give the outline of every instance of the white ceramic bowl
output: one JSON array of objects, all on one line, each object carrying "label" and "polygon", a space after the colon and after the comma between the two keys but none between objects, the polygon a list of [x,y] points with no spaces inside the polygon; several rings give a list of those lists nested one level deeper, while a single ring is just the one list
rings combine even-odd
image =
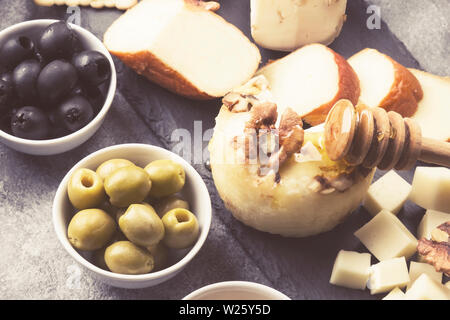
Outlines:
[{"label": "white ceramic bowl", "polygon": [[[175,276],[190,262],[199,251],[206,239],[210,228],[212,213],[211,200],[204,181],[194,168],[178,155],[159,147],[142,144],[123,144],[102,149],[86,157],[76,164],[66,175],[59,186],[54,199],[52,212],[55,231],[59,240],[67,252],[87,271],[100,280],[110,285],[125,288],[140,288],[153,286],[163,282]],[[73,248],[67,237],[67,228],[74,211],[67,195],[67,187],[69,179],[75,170],[79,168],[87,168],[95,170],[102,162],[115,158],[125,158],[143,167],[152,161],[160,159],[171,159],[181,164],[184,168],[186,175],[186,183],[181,193],[184,199],[189,202],[192,212],[196,214],[200,227],[200,235],[194,246],[189,250],[182,251],[174,264],[163,270],[152,273],[140,275],[129,275],[119,274],[103,270],[91,263],[89,254],[79,252]]]},{"label": "white ceramic bowl", "polygon": [[[60,138],[45,140],[31,140],[19,138],[0,130],[0,142],[17,151],[34,155],[52,155],[62,153],[74,149],[92,137],[102,124],[107,113],[112,103],[116,89],[116,70],[111,55],[98,38],[90,32],[79,26],[71,24],[71,26],[79,36],[84,48],[98,51],[104,54],[109,60],[111,67],[111,77],[104,104],[101,110],[91,122],[81,129],[69,135]],[[44,19],[39,20],[32,20],[16,24],[1,31],[0,34],[0,44],[2,44],[11,37],[20,34],[34,32],[37,30],[41,30],[52,23],[56,22],[59,20]]]},{"label": "white ceramic bowl", "polygon": [[220,282],[203,287],[186,296],[183,300],[292,300],[282,293],[270,287],[260,284],[251,282],[239,281],[230,281],[226,282]]}]

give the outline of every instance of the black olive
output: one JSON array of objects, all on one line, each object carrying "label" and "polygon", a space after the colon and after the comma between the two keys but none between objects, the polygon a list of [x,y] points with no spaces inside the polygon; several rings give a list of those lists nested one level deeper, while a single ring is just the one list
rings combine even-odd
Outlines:
[{"label": "black olive", "polygon": [[25,36],[20,36],[9,39],[0,49],[0,64],[8,70],[12,70],[22,61],[33,57],[34,51],[34,45],[33,41],[29,38]]},{"label": "black olive", "polygon": [[87,86],[86,88],[85,86],[86,97],[92,106],[96,114],[101,110],[105,102],[105,98],[102,92],[98,87],[94,86]]},{"label": "black olive", "polygon": [[42,104],[51,105],[49,106],[55,105],[68,96],[77,83],[78,77],[75,68],[68,62],[61,60],[56,60],[51,62],[43,68],[38,78],[37,87],[40,99]]},{"label": "black olive", "polygon": [[13,79],[15,87],[16,92],[23,105],[28,105],[36,103],[38,97],[37,86],[37,82],[39,75],[41,71],[41,67],[40,63],[36,60],[32,59],[33,60],[26,60],[19,64],[14,70],[13,75]]},{"label": "black olive", "polygon": [[106,56],[97,51],[89,50],[88,51],[84,51],[74,55],[72,63],[76,69],[81,80],[87,85],[96,86],[104,82],[110,78],[111,72],[111,68],[110,63]]},{"label": "black olive", "polygon": [[82,96],[76,95],[66,100],[57,108],[56,112],[56,116],[64,128],[71,132],[74,132],[82,128],[90,122],[94,117],[94,112],[92,107],[88,100]]},{"label": "black olive", "polygon": [[0,116],[2,116],[10,110],[12,109],[12,101],[14,94],[14,88],[11,83],[0,78]]},{"label": "black olive", "polygon": [[50,132],[50,124],[49,120],[47,116],[44,112],[37,108],[32,106],[26,106],[21,108],[12,116],[11,123],[11,129],[13,134],[18,137],[26,139],[39,140],[47,138]]},{"label": "black olive", "polygon": [[50,60],[54,59],[65,58],[69,59],[77,49],[79,45],[78,37],[71,27],[67,23],[63,21],[58,22],[54,23],[45,28],[40,37],[38,43],[38,50],[45,58]]}]

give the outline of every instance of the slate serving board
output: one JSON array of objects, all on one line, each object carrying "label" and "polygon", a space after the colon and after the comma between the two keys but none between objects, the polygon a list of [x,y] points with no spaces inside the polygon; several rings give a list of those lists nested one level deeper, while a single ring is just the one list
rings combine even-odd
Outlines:
[{"label": "slate serving board", "polygon": [[[79,148],[61,155],[49,157],[38,157],[23,155],[0,145],[0,219],[4,227],[0,235],[2,255],[0,262],[0,298],[103,299],[179,299],[201,286],[220,281],[237,280],[255,281],[278,289],[293,299],[375,299],[367,291],[349,290],[328,284],[335,256],[340,249],[366,251],[352,234],[371,217],[361,208],[352,214],[349,219],[332,231],[318,236],[302,239],[289,239],[256,231],[235,220],[225,208],[217,193],[209,171],[201,164],[195,166],[206,182],[213,202],[213,221],[209,236],[202,250],[190,265],[177,277],[156,287],[137,290],[127,290],[110,287],[95,280],[78,268],[57,241],[51,222],[51,203],[58,184],[68,170],[83,157],[101,148],[122,143],[148,143],[171,149],[174,145],[170,138],[174,129],[183,128],[194,131],[194,121],[202,121],[203,132],[214,127],[214,119],[220,107],[220,100],[201,102],[188,100],[173,94],[139,76],[115,59],[118,75],[118,90],[112,107],[103,126],[93,138]],[[381,30],[367,30],[366,25],[366,1],[350,0],[347,9],[348,18],[340,36],[330,47],[346,58],[366,47],[372,47],[390,55],[405,66],[419,68],[418,63],[382,22]],[[1,0],[0,29],[25,20],[44,18],[67,19],[66,7],[43,8],[35,6],[32,1]],[[82,8],[80,24],[102,39],[105,29],[121,14],[118,10]],[[235,0],[222,0],[219,14],[238,27],[250,38],[249,1]],[[409,202],[398,216],[414,232],[424,210]],[[286,54],[262,49],[263,62],[281,57]],[[80,280],[75,286],[70,283],[74,270],[80,274]],[[401,175],[411,182],[412,172],[406,172]],[[384,173],[377,171],[376,178]]]}]

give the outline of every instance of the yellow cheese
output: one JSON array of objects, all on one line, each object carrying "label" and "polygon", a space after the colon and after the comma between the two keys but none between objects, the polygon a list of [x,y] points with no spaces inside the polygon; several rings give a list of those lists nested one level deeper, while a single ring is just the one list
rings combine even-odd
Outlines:
[{"label": "yellow cheese", "polygon": [[330,281],[330,283],[336,285],[354,289],[359,289],[364,290],[369,277],[369,272],[371,255],[367,253],[361,253],[341,250],[338,254],[336,259],[334,265]]},{"label": "yellow cheese", "polygon": [[404,257],[408,258],[416,252],[417,240],[412,234],[395,215],[385,210],[384,210],[379,213],[366,224],[354,233],[354,234],[379,261],[404,256]]},{"label": "yellow cheese", "polygon": [[393,213],[397,214],[407,200],[411,190],[411,185],[400,176],[395,171],[391,170],[371,185],[364,201],[364,207],[374,216],[382,210],[384,209]]},{"label": "yellow cheese", "polygon": [[397,287],[401,288],[406,286],[410,280],[409,277],[406,261],[404,257],[399,258],[395,258],[379,262],[380,263],[370,266],[370,278],[368,284],[369,289],[371,290],[371,294],[375,294],[387,292]]},{"label": "yellow cheese", "polygon": [[418,239],[424,238],[429,239],[431,238],[431,232],[440,225],[450,220],[450,213],[446,213],[438,211],[432,210],[427,210],[420,223],[418,227],[417,233]]},{"label": "yellow cheese", "polygon": [[412,188],[409,199],[424,208],[450,213],[450,169],[442,167],[417,167],[413,179]]},{"label": "yellow cheese", "polygon": [[443,285],[433,280],[426,274],[422,274],[412,285],[410,289],[405,293],[405,299],[410,300],[450,300],[450,290]]},{"label": "yellow cheese", "polygon": [[400,300],[404,299],[405,293],[399,288],[397,287],[393,289],[389,294],[385,296],[382,300]]},{"label": "yellow cheese", "polygon": [[410,280],[410,282],[407,287],[409,289],[420,275],[425,274],[426,274],[433,280],[439,283],[443,282],[442,281],[443,273],[441,272],[437,272],[433,266],[429,264],[419,262],[411,261],[410,266],[409,274]]}]

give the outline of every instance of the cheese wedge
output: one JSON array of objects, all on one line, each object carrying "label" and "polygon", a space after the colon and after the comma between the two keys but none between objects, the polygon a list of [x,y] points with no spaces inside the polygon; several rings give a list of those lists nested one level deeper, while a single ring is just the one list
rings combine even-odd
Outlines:
[{"label": "cheese wedge", "polygon": [[426,274],[433,280],[439,283],[441,283],[442,282],[443,274],[442,272],[437,272],[433,266],[429,264],[419,262],[411,261],[410,266],[409,273],[410,281],[407,287],[408,290],[413,284],[422,274]]},{"label": "cheese wedge", "polygon": [[278,107],[278,113],[283,114],[284,110],[290,107],[297,113],[309,124],[313,126],[323,123],[329,111],[336,102],[341,99],[349,99],[355,106],[358,101],[360,91],[358,78],[353,70],[344,58],[329,48],[321,44],[310,44],[299,49],[282,58],[271,63],[260,69],[256,74],[265,76],[269,83],[271,92]]},{"label": "cheese wedge", "polygon": [[338,254],[333,267],[330,283],[336,285],[354,289],[364,290],[369,277],[369,271],[371,259],[371,255],[368,253],[361,253],[350,251],[341,250]]},{"label": "cheese wedge", "polygon": [[400,288],[396,287],[392,291],[391,290],[389,294],[385,296],[382,300],[403,300],[405,296],[405,294]]},{"label": "cheese wedge", "polygon": [[374,49],[367,48],[350,57],[348,61],[357,74],[360,81],[361,93],[360,100],[365,104],[371,107],[381,107],[389,111],[395,111],[399,113],[404,117],[410,117],[415,114],[418,108],[418,102],[423,98],[423,92],[419,82],[409,70],[398,63],[388,56]]},{"label": "cheese wedge", "polygon": [[370,278],[368,284],[370,290],[372,295],[381,293],[388,292],[397,287],[402,288],[406,286],[409,281],[410,281],[406,262],[405,257],[400,257],[383,261],[370,267]]},{"label": "cheese wedge", "polygon": [[374,216],[382,210],[386,210],[392,212],[393,214],[397,214],[403,206],[407,199],[411,190],[411,185],[400,176],[395,171],[391,170],[370,186],[364,202],[364,207]]},{"label": "cheese wedge", "polygon": [[409,258],[416,252],[417,240],[401,221],[396,216],[390,212],[383,210],[358,230],[354,234],[377,259],[381,261],[397,257],[404,257]]},{"label": "cheese wedge", "polygon": [[422,71],[414,69],[408,69],[418,80],[423,90],[423,98],[419,103],[417,112],[412,117],[421,125],[422,134],[424,137],[433,138],[438,140],[450,142],[450,127],[449,123],[450,115],[450,77],[441,77]]},{"label": "cheese wedge", "polygon": [[283,51],[291,51],[307,44],[315,43],[330,44],[339,35],[345,20],[345,13],[347,0],[276,0],[251,0],[251,30],[252,36],[256,43],[265,48]]},{"label": "cheese wedge", "polygon": [[410,289],[406,291],[405,298],[407,300],[450,300],[450,290],[440,283],[437,282],[432,279],[426,274],[422,274],[412,285]]},{"label": "cheese wedge", "polygon": [[109,28],[104,35],[104,43],[109,51],[138,73],[174,92],[187,97],[197,99],[209,99],[223,96],[233,88],[241,85],[249,80],[258,68],[261,58],[258,48],[237,28],[209,10],[209,3],[196,0],[143,0],[116,20]]},{"label": "cheese wedge", "polygon": [[425,209],[428,209],[450,213],[450,169],[442,167],[417,167],[414,176],[412,184],[412,188],[409,199]]}]

